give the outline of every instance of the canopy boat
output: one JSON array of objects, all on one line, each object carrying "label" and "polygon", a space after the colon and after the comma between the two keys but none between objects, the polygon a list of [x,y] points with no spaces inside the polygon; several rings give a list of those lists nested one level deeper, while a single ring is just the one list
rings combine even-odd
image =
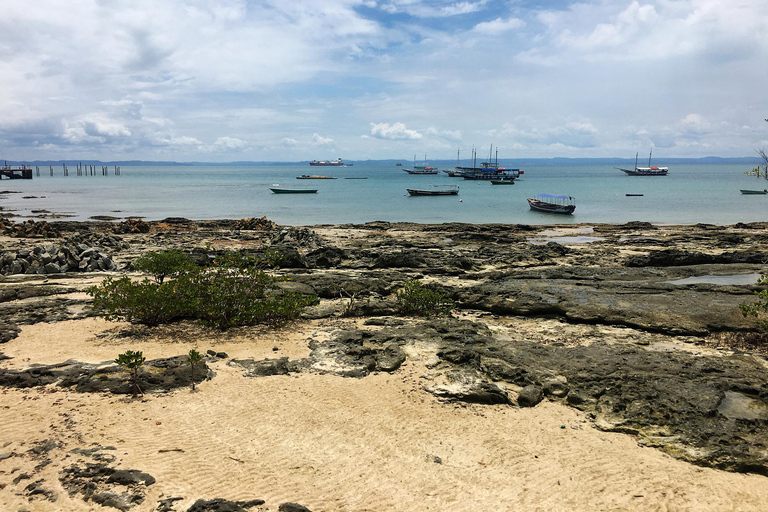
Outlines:
[{"label": "canopy boat", "polygon": [[434,196],[457,195],[459,191],[458,186],[454,185],[433,185],[429,188],[421,189],[406,189],[408,193],[412,196]]},{"label": "canopy boat", "polygon": [[550,213],[565,214],[572,214],[575,209],[575,199],[570,196],[563,196],[547,194],[540,194],[528,199],[527,200],[532,210]]},{"label": "canopy boat", "polygon": [[271,191],[276,194],[310,194],[317,193],[319,189],[313,189],[299,186],[285,187],[275,186],[270,188]]},{"label": "canopy boat", "polygon": [[755,195],[759,194],[761,195],[768,194],[768,190],[748,190],[742,189],[740,190],[741,194],[750,195]]},{"label": "canopy boat", "polygon": [[651,166],[651,161],[652,149],[649,158],[648,167],[638,167],[637,164],[638,154],[636,154],[636,162],[635,166],[633,170],[621,168],[616,168],[622,171],[627,175],[632,176],[666,176],[669,171],[668,167],[661,167]]},{"label": "canopy boat", "polygon": [[338,178],[330,176],[322,175],[308,175],[304,174],[300,176],[295,177],[297,178],[295,179],[336,179]]}]

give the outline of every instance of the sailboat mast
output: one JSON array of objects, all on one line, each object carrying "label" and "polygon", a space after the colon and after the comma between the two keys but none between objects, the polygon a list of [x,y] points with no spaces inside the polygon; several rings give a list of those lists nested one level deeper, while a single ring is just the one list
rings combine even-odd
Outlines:
[{"label": "sailboat mast", "polygon": [[649,158],[648,167],[651,167],[651,161],[652,151],[652,147],[649,155]]},{"label": "sailboat mast", "polygon": [[637,169],[638,158],[639,156],[639,152],[637,152],[636,155],[636,160],[635,169]]}]

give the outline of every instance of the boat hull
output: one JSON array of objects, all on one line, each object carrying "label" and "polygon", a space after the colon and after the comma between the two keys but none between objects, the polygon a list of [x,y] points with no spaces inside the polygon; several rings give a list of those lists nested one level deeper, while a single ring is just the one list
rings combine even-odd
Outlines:
[{"label": "boat hull", "polygon": [[741,189],[740,192],[745,195],[763,195],[768,194],[768,190],[749,190]]},{"label": "boat hull", "polygon": [[436,190],[412,189],[406,189],[410,196],[443,196],[458,195],[458,189]]},{"label": "boat hull", "polygon": [[304,189],[270,188],[271,191],[276,194],[311,194],[319,192],[317,189]]},{"label": "boat hull", "polygon": [[572,214],[575,210],[575,205],[562,205],[529,198],[528,199],[529,205],[532,210],[548,213],[561,214]]},{"label": "boat hull", "polygon": [[337,179],[336,177],[321,175],[300,175],[302,176],[297,176],[296,179],[302,179],[306,180],[311,179]]}]

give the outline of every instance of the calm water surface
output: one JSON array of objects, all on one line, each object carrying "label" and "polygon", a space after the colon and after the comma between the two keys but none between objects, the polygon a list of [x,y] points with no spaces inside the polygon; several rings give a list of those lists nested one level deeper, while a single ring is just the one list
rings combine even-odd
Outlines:
[{"label": "calm water surface", "polygon": [[[76,176],[74,170],[65,178],[59,166],[52,178],[45,167],[33,180],[2,180],[0,190],[19,192],[0,195],[0,207],[25,217],[41,210],[72,215],[74,220],[84,220],[96,215],[135,216],[156,220],[174,216],[195,219],[243,218],[264,216],[280,224],[301,225],[332,223],[357,223],[380,220],[385,221],[549,224],[558,223],[624,223],[630,221],[644,221],[661,224],[728,224],[768,220],[768,195],[740,195],[740,189],[762,189],[768,187],[764,180],[743,175],[752,166],[741,164],[671,164],[667,177],[630,177],[609,165],[528,165],[523,177],[512,186],[494,186],[487,182],[467,181],[441,174],[436,176],[413,176],[388,163],[355,163],[354,167],[310,167],[306,164],[234,166],[121,167],[121,176],[94,176]],[[575,215],[566,216],[532,212],[525,199],[539,193],[569,195],[576,198]],[[412,197],[407,195],[406,188],[457,183],[461,189],[458,196]],[[319,190],[317,194],[275,195],[268,189],[275,185],[308,185]],[[339,177],[335,180],[295,180],[300,174],[324,174]],[[454,162],[438,167],[444,169],[453,168]],[[644,195],[640,197],[626,197],[627,193]],[[368,179],[343,179],[362,176]]]}]

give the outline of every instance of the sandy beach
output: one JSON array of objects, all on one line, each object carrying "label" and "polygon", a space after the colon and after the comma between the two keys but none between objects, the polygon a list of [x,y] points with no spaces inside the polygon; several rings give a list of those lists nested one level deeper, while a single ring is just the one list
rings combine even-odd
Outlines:
[{"label": "sandy beach", "polygon": [[[486,510],[577,511],[759,511],[768,503],[768,477],[752,472],[734,472],[693,464],[648,445],[647,436],[605,430],[591,413],[550,396],[534,407],[518,407],[514,399],[522,386],[494,381],[511,398],[510,403],[492,405],[444,399],[430,391],[451,371],[443,360],[438,364],[426,344],[402,342],[406,360],[396,371],[374,371],[358,379],[314,370],[278,375],[246,378],[238,359],[310,358],[310,342],[321,344],[344,332],[379,332],[392,327],[369,321],[379,315],[338,316],[347,300],[322,297],[313,313],[283,328],[243,327],[222,332],[188,321],[143,329],[90,316],[84,288],[110,272],[1,277],[2,290],[55,285],[63,289],[55,296],[67,303],[44,307],[68,310],[69,318],[18,321],[19,335],[0,345],[4,372],[72,361],[95,364],[110,361],[127,349],[141,349],[149,360],[184,355],[191,349],[220,355],[205,359],[213,375],[192,391],[187,387],[135,397],[106,393],[85,393],[55,385],[24,387],[3,386],[0,395],[0,510],[59,511],[109,510],[120,506],[99,504],[72,490],[67,469],[95,463],[150,474],[154,482],[108,485],[108,493],[142,496],[125,510],[189,510],[197,500],[226,499],[254,511],[276,510],[285,503],[299,504],[312,511],[470,511]],[[480,310],[469,306],[453,313],[457,320],[484,323],[493,339],[510,346],[523,341],[546,345],[556,340],[567,346],[631,345],[633,350],[681,354],[693,358],[728,358],[735,349],[715,345],[706,333],[694,334],[696,317],[677,324],[678,334],[653,328],[597,322],[565,321],[549,314],[525,315]],[[313,231],[329,244],[381,235],[370,227],[318,227]],[[126,238],[131,248],[113,251],[113,261],[127,260],[145,250],[183,242],[146,236],[138,246]],[[231,247],[263,243],[262,233],[229,232],[200,237]],[[302,270],[306,274],[341,272],[361,280],[361,269],[351,264],[318,270]],[[422,267],[415,272],[451,286],[469,286],[455,275],[438,276]],[[3,300],[8,305],[35,308],[34,296]],[[396,329],[420,324],[421,318],[397,319]],[[768,367],[760,352],[739,354]],[[5,250],[18,246],[18,239],[5,238]],[[537,272],[552,272],[552,265],[536,265]],[[620,247],[629,254],[642,254],[636,247]],[[753,428],[762,429],[767,421],[756,419]],[[423,230],[411,240],[427,240]],[[616,244],[608,253],[617,258]],[[483,268],[485,280],[493,269]],[[51,241],[29,240],[28,245]]]}]

